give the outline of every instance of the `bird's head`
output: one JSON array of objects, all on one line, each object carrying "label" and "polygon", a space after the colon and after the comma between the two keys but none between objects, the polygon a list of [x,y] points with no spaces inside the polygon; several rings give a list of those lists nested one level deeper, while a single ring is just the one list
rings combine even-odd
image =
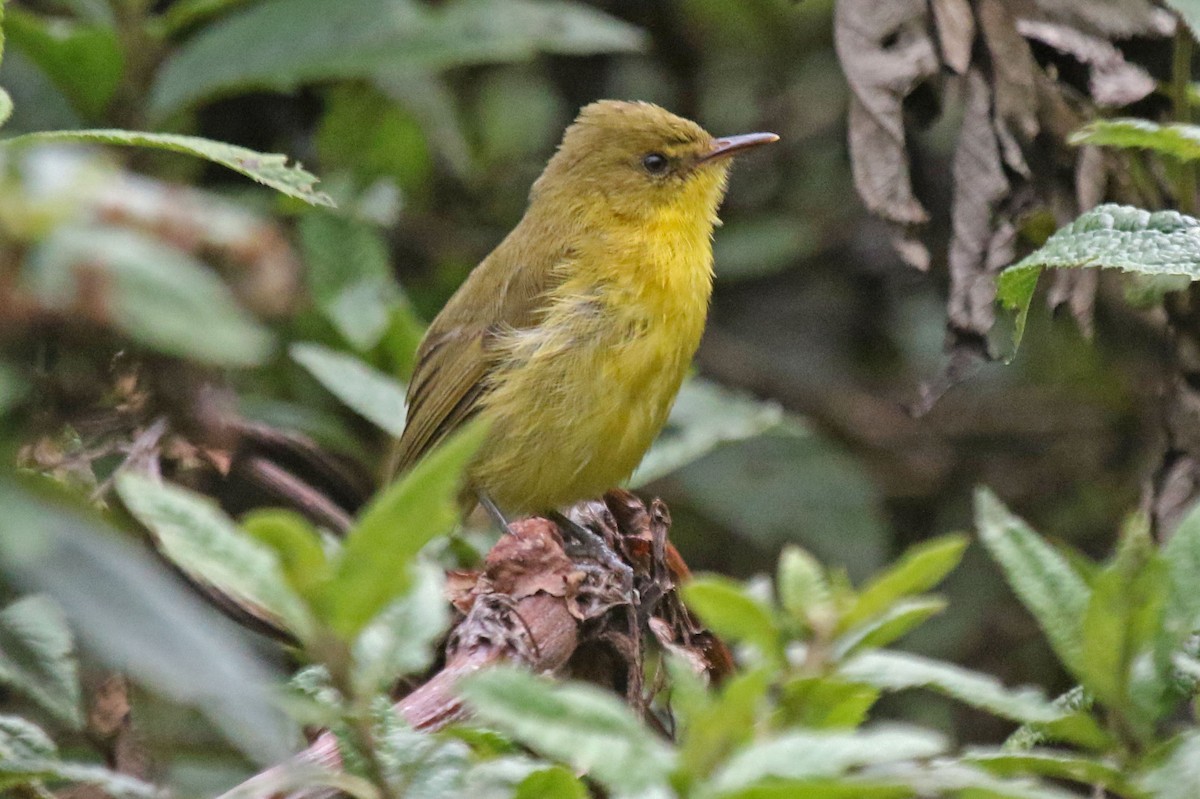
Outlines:
[{"label": "bird's head", "polygon": [[739,151],[779,140],[774,133],[754,133],[716,139],[697,124],[649,103],[603,100],[584,107],[573,124],[565,132],[562,143],[533,188],[533,199],[584,212],[599,207],[605,213],[638,223],[668,214],[715,221],[717,205],[723,197],[731,156]]}]

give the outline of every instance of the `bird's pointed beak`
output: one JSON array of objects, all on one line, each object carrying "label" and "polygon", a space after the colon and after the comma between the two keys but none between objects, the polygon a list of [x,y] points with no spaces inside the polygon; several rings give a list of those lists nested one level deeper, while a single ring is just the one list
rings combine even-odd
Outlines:
[{"label": "bird's pointed beak", "polygon": [[780,137],[776,134],[768,132],[753,133],[719,138],[713,141],[711,149],[700,157],[699,161],[704,162],[727,157],[744,150],[758,146],[778,141]]}]

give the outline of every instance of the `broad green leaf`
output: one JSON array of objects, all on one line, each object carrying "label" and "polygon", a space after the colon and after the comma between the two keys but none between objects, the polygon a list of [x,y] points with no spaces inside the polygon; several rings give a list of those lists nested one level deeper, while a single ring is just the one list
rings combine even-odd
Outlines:
[{"label": "broad green leaf", "polygon": [[721,444],[751,438],[778,426],[784,419],[781,408],[775,403],[760,401],[700,378],[692,378],[684,384],[671,411],[666,427],[630,479],[630,485],[639,486],[664,476],[687,464],[699,459]]},{"label": "broad green leaf", "polygon": [[0,759],[0,789],[10,786],[16,786],[33,782],[73,783],[94,786],[102,791],[104,796],[114,799],[169,799],[166,792],[136,778],[94,765],[43,759]]},{"label": "broad green leaf", "polygon": [[11,97],[6,90],[0,87],[0,128],[8,121],[12,114],[13,110],[13,103]]},{"label": "broad green leaf", "polygon": [[75,311],[109,325],[143,345],[171,354],[218,365],[245,366],[260,363],[272,350],[272,336],[237,304],[228,288],[213,271],[187,253],[137,233],[112,227],[63,225],[31,249],[22,275],[25,286],[44,306],[65,313]]},{"label": "broad green leaf", "polygon": [[774,738],[752,744],[736,753],[713,775],[712,788],[723,793],[741,789],[768,778],[800,780],[837,777],[854,768],[936,756],[944,752],[949,744],[944,737],[933,731],[898,726],[846,732],[791,731]]},{"label": "broad green leaf", "polygon": [[1200,732],[1192,730],[1180,735],[1165,761],[1134,779],[1137,785],[1155,799],[1194,799],[1197,785],[1200,785]]},{"label": "broad green leaf", "polygon": [[779,660],[782,645],[781,634],[770,610],[751,596],[737,583],[727,578],[712,575],[698,577],[682,585],[682,594],[687,605],[720,637],[735,641],[744,641],[755,646],[763,656],[772,661]]},{"label": "broad green leaf", "polygon": [[116,482],[117,491],[124,505],[153,535],[161,552],[171,563],[202,584],[209,585],[255,612],[264,612],[304,640],[312,634],[312,621],[301,598],[288,585],[276,552],[237,527],[212,500],[177,486],[160,482],[143,475],[127,472],[120,475]]},{"label": "broad green leaf", "polygon": [[1159,641],[1156,648],[1160,657],[1168,657],[1178,649],[1188,636],[1200,629],[1200,591],[1196,590],[1200,583],[1200,504],[1195,504],[1179,523],[1175,531],[1163,548],[1162,553],[1167,566],[1167,595]]},{"label": "broad green leaf", "polygon": [[1068,712],[1054,706],[1040,691],[1033,688],[1006,689],[996,678],[951,664],[908,653],[893,651],[870,651],[856,655],[838,666],[837,674],[844,679],[867,684],[886,691],[897,691],[918,688],[930,689],[974,707],[982,709],[1001,717],[1020,722],[1049,722],[1062,718]]},{"label": "broad green leaf", "polygon": [[417,553],[432,539],[450,532],[460,515],[457,499],[462,487],[463,470],[486,436],[488,427],[480,421],[474,421],[452,435],[421,460],[397,481],[382,491],[364,511],[346,539],[339,557],[334,564],[334,576],[324,597],[324,620],[349,640],[411,584],[410,566]]},{"label": "broad green leaf", "polygon": [[319,533],[308,520],[295,511],[278,508],[254,510],[242,518],[240,526],[248,535],[274,552],[282,574],[291,588],[301,597],[311,599],[330,577],[330,568]]},{"label": "broad green leaf", "polygon": [[1131,789],[1124,770],[1118,763],[1103,759],[1085,756],[1075,752],[1050,749],[1033,749],[1018,753],[1003,749],[977,747],[968,749],[963,756],[963,761],[980,767],[991,773],[1004,777],[1034,775],[1078,782],[1091,786],[1099,785],[1124,795]]},{"label": "broad green leaf", "polygon": [[345,339],[359,351],[368,350],[380,341],[390,322],[392,307],[400,301],[400,293],[393,277],[385,244],[377,231],[363,222],[324,212],[312,212],[302,217],[299,225],[300,239],[307,269],[308,287],[319,309]]},{"label": "broad green leaf", "polygon": [[884,611],[898,599],[927,591],[936,585],[958,565],[969,542],[967,536],[957,534],[945,536],[921,543],[909,549],[900,560],[863,587],[854,604],[841,619],[839,629],[846,630]]},{"label": "broad green leaf", "polygon": [[108,25],[82,22],[65,18],[48,18],[13,7],[8,12],[3,24],[10,43],[39,67],[79,112],[87,118],[97,119],[102,117],[120,82],[124,69],[124,59],[116,30]]},{"label": "broad green leaf", "polygon": [[197,597],[142,547],[135,546],[87,515],[65,510],[60,499],[52,502],[15,483],[0,478],[0,571],[20,588],[47,592],[63,609],[77,634],[100,663],[122,671],[161,696],[196,707],[232,742],[257,762],[276,763],[292,752],[293,728],[276,710],[271,686],[274,679],[249,643],[246,634]]},{"label": "broad green leaf", "polygon": [[883,647],[900,638],[933,616],[945,610],[947,604],[944,599],[937,597],[918,597],[897,601],[880,614],[849,630],[838,639],[834,647],[835,656],[841,658],[861,649]]},{"label": "broad green leaf", "polygon": [[[219,164],[280,192],[314,206],[332,206],[333,202],[327,195],[314,189],[318,179],[298,165],[288,165],[286,155],[266,154],[235,145],[218,142],[195,136],[110,129],[96,129],[30,133],[0,141],[0,147],[20,147],[44,143],[71,142],[143,147],[186,154]],[[240,59],[227,59],[232,63]]]},{"label": "broad green leaf", "polygon": [[780,605],[797,620],[810,625],[812,616],[830,612],[832,595],[824,571],[818,561],[810,553],[795,545],[789,544],[784,547],[780,554],[776,582]]},{"label": "broad green leaf", "polygon": [[1183,161],[1200,160],[1200,126],[1182,123],[1159,124],[1146,119],[1132,118],[1119,118],[1093,121],[1071,135],[1068,141],[1076,145],[1106,146],[1121,149],[1145,149]]},{"label": "broad green leaf", "polygon": [[[360,83],[343,83],[332,87],[326,95],[324,110],[315,140],[323,171],[345,170],[353,175],[360,184],[366,185],[382,178],[405,194],[427,193],[434,162],[429,139],[417,115],[402,103],[390,98],[371,85]],[[551,129],[558,128],[557,119]]]},{"label": "broad green leaf", "polygon": [[911,786],[921,797],[953,797],[957,799],[1080,799],[1079,794],[1066,791],[1048,784],[1027,779],[1010,780],[995,776],[973,765],[949,759],[942,759],[929,764],[900,763],[872,770],[872,776],[887,777],[894,780],[901,780]]},{"label": "broad green leaf", "polygon": [[32,596],[14,602],[0,612],[0,684],[11,686],[32,699],[62,722],[73,728],[82,726],[81,700],[78,669],[72,634],[60,609],[52,600],[43,596]]},{"label": "broad green leaf", "polygon": [[590,795],[585,785],[568,770],[560,766],[554,766],[533,772],[518,785],[512,799],[587,799]]},{"label": "broad green leaf", "polygon": [[823,675],[819,677],[800,677],[786,682],[780,689],[779,705],[789,722],[812,728],[857,728],[865,722],[869,711],[879,699],[881,692],[877,688],[857,682],[850,682],[831,675]]},{"label": "broad green leaf", "polygon": [[[734,674],[714,695],[701,688],[702,702],[694,702],[688,707],[687,697],[681,696],[680,711],[679,756],[681,765],[686,773],[699,777],[706,775],[727,757],[730,751],[748,742],[754,735],[756,721],[766,712],[765,700],[770,684],[771,674],[765,669],[751,669]],[[688,666],[672,670],[672,686],[686,687],[693,675]]]},{"label": "broad green leaf", "polygon": [[311,343],[294,343],[289,348],[289,354],[328,390],[350,408],[392,436],[399,437],[405,427],[406,411],[405,388],[392,378],[368,365],[356,356]]},{"label": "broad green leaf", "polygon": [[647,795],[665,785],[675,759],[670,748],[659,738],[616,697],[591,685],[581,684],[560,684],[509,668],[494,668],[465,679],[460,684],[462,696],[482,721],[498,728],[534,750],[571,764],[614,792],[632,796]]},{"label": "broad green leaf", "polygon": [[910,799],[916,795],[912,788],[904,784],[856,777],[844,777],[839,779],[789,780],[772,780],[740,790],[721,794],[719,799]]},{"label": "broad green leaf", "polygon": [[1052,647],[1064,664],[1076,674],[1080,672],[1080,661],[1083,655],[1082,624],[1091,592],[1066,560],[1025,523],[1006,509],[989,490],[977,489],[975,503],[976,521],[981,539],[991,555],[1000,565],[1010,585],[1044,631]]},{"label": "broad green leaf", "polygon": [[268,0],[226,16],[187,41],[160,71],[150,99],[150,111],[159,118],[197,101],[241,89],[289,91],[305,83],[341,78],[364,78],[382,72],[437,70],[467,65],[526,60],[541,52],[578,55],[641,50],[645,38],[637,28],[577,2],[514,0],[455,0],[432,7],[409,0],[342,0],[334,5],[323,0]]},{"label": "broad green leaf", "polygon": [[1104,204],[1084,213],[1073,222],[1052,235],[1042,247],[1003,271],[997,279],[997,298],[1008,310],[1016,312],[1013,351],[1019,346],[1039,274],[1043,268],[1110,268],[1149,275],[1184,275],[1195,281],[1200,275],[1200,236],[1197,232],[1200,221],[1174,211],[1147,212],[1130,206]]},{"label": "broad green leaf", "polygon": [[360,696],[388,690],[401,677],[423,671],[429,666],[434,656],[434,646],[444,634],[450,622],[450,608],[443,592],[445,581],[443,570],[435,564],[419,562],[414,570],[413,585],[407,593],[392,602],[365,627],[353,646],[353,678]]},{"label": "broad green leaf", "polygon": [[3,763],[14,760],[53,759],[57,757],[57,748],[52,739],[39,727],[26,719],[12,715],[0,715],[0,770]]}]

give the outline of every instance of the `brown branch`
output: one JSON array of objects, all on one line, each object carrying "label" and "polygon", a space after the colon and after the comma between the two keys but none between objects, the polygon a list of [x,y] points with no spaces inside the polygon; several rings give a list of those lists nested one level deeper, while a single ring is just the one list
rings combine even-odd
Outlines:
[{"label": "brown branch", "polygon": [[[642,639],[648,632],[663,646],[680,653],[716,680],[724,676],[732,663],[727,649],[686,611],[678,597],[677,584],[688,577],[686,565],[665,538],[671,521],[664,505],[656,500],[648,506],[628,492],[612,491],[600,502],[586,502],[571,510],[571,519],[602,536],[634,571],[634,591],[625,592],[621,573],[566,544],[558,527],[546,518],[518,520],[489,553],[482,571],[451,573],[447,593],[459,616],[444,646],[444,666],[396,703],[394,710],[414,728],[432,731],[467,717],[469,712],[456,693],[459,679],[501,662],[523,665],[536,672],[589,678],[625,695],[642,712],[650,698],[642,695]],[[287,775],[315,766],[330,772],[341,770],[337,738],[324,731],[304,750],[287,762],[266,770],[226,794],[226,799],[324,799],[337,793],[333,788],[314,784],[286,791],[279,787],[289,782]],[[598,646],[614,655],[607,658],[596,657]]]}]

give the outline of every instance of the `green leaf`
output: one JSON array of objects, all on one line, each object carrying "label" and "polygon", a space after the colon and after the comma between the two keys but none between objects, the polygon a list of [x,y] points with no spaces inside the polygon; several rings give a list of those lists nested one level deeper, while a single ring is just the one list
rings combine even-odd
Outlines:
[{"label": "green leaf", "polygon": [[309,289],[319,309],[345,339],[359,351],[365,351],[378,343],[390,323],[392,309],[400,300],[400,293],[393,276],[385,244],[379,234],[367,224],[329,213],[313,212],[302,217],[299,226],[300,238],[307,269]]},{"label": "green leaf", "polygon": [[719,792],[735,791],[767,778],[792,779],[813,779],[837,777],[854,768],[936,756],[944,752],[949,744],[941,734],[926,730],[897,726],[848,732],[791,731],[772,739],[753,744],[734,754],[713,778],[712,787]]},{"label": "green leaf", "polygon": [[210,586],[257,612],[263,612],[277,620],[303,640],[312,634],[312,621],[302,599],[289,586],[275,552],[237,527],[212,500],[182,488],[126,471],[116,481],[117,492],[127,508],[153,535],[161,552],[173,564],[198,582]]},{"label": "green leaf", "polygon": [[0,715],[0,770],[5,762],[17,760],[44,759],[55,759],[58,755],[57,748],[52,740],[40,727],[21,717],[10,715]]},{"label": "green leaf", "polygon": [[106,25],[85,23],[62,17],[49,19],[14,7],[8,10],[4,25],[9,42],[41,69],[79,112],[87,118],[97,119],[102,117],[120,83],[124,69],[124,59],[115,28]]},{"label": "green leaf", "polygon": [[294,343],[289,348],[289,354],[328,390],[350,408],[392,436],[399,437],[403,431],[407,412],[406,407],[405,389],[401,384],[385,374],[369,366],[358,357],[312,343]]},{"label": "green leaf", "polygon": [[892,651],[870,651],[858,654],[838,666],[837,674],[844,679],[867,684],[886,691],[897,691],[918,688],[927,688],[998,716],[1018,722],[1050,722],[1062,718],[1067,712],[1053,705],[1039,690],[1032,688],[1007,689],[994,677],[965,669],[955,665],[908,653]]},{"label": "green leaf", "polygon": [[1042,247],[1003,271],[997,279],[997,298],[1008,310],[1016,312],[1013,351],[1019,346],[1038,276],[1043,268],[1111,268],[1148,275],[1184,275],[1195,281],[1200,275],[1200,237],[1197,233],[1198,220],[1174,211],[1147,212],[1130,206],[1104,204],[1092,209],[1052,235]]},{"label": "green leaf", "polygon": [[1159,641],[1156,648],[1160,656],[1167,658],[1178,649],[1189,636],[1200,629],[1200,591],[1196,591],[1200,583],[1200,502],[1191,508],[1179,523],[1174,533],[1163,548],[1162,554],[1167,566],[1167,595]]},{"label": "green leaf", "polygon": [[1181,735],[1174,744],[1168,757],[1159,765],[1142,774],[1135,780],[1137,785],[1155,799],[1194,799],[1196,788],[1200,783],[1200,732],[1192,730]]},{"label": "green leaf", "polygon": [[240,89],[290,91],[303,84],[339,78],[362,78],[383,72],[438,70],[467,65],[526,60],[541,52],[578,55],[639,50],[645,41],[639,29],[580,3],[521,0],[455,0],[431,8],[411,0],[342,0],[334,5],[321,0],[269,0],[226,16],[185,43],[160,71],[150,99],[150,112],[160,118],[194,102]]},{"label": "green leaf", "polygon": [[1011,777],[1034,775],[1078,782],[1090,786],[1098,785],[1124,795],[1130,791],[1131,787],[1123,769],[1118,763],[1073,752],[1049,749],[1033,749],[1018,753],[1002,749],[977,747],[968,749],[963,756],[963,761],[980,767],[998,776]]},{"label": "green leaf", "polygon": [[33,596],[16,601],[0,612],[0,683],[14,687],[72,728],[79,729],[83,721],[77,659],[75,655],[73,638],[61,610],[52,600],[43,596]]},{"label": "green leaf", "polygon": [[[712,695],[700,688],[701,700],[688,708],[685,696],[681,696],[680,708],[679,759],[684,772],[696,776],[704,776],[724,760],[730,751],[753,738],[755,723],[765,711],[765,700],[772,675],[765,669],[751,669],[734,675],[720,687],[719,693]],[[688,664],[672,670],[673,694],[685,685],[693,675]]]},{"label": "green leaf", "polygon": [[285,509],[269,508],[252,511],[241,519],[241,528],[251,537],[273,551],[288,585],[301,597],[311,599],[330,577],[330,567],[318,532],[308,520],[295,511]]},{"label": "green leaf", "polygon": [[460,515],[457,499],[461,489],[463,469],[486,437],[487,426],[477,419],[453,434],[371,502],[348,535],[334,567],[334,574],[322,603],[324,620],[349,641],[396,597],[405,592],[411,583],[410,565],[418,552],[432,539],[450,532]]},{"label": "green leaf", "polygon": [[911,799],[915,794],[909,786],[877,780],[848,777],[835,780],[820,779],[799,781],[795,780],[774,780],[737,791],[721,794],[721,799]]},{"label": "green leaf", "polygon": [[0,759],[0,789],[35,782],[58,782],[79,783],[94,786],[102,791],[105,796],[114,799],[168,799],[167,794],[154,786],[141,780],[94,765],[42,759],[22,759],[6,760]]},{"label": "green leaf", "polygon": [[965,535],[955,534],[926,541],[909,549],[900,560],[870,582],[860,592],[853,605],[840,620],[839,629],[846,630],[884,611],[898,599],[927,591],[936,585],[959,564],[969,541]]},{"label": "green leaf", "polygon": [[648,795],[665,785],[675,759],[670,748],[612,694],[587,684],[560,684],[509,668],[493,668],[465,679],[459,684],[463,697],[481,720],[500,729],[534,750],[571,764],[614,792],[632,796]]},{"label": "green leaf", "polygon": [[897,601],[883,612],[864,623],[849,630],[836,641],[834,648],[835,656],[841,658],[861,649],[883,647],[900,638],[933,616],[945,610],[947,604],[944,599],[937,597],[919,597],[917,598]]},{"label": "green leaf", "polygon": [[581,782],[568,770],[560,766],[553,766],[533,772],[518,785],[512,799],[587,799],[590,795],[585,785]]},{"label": "green leaf", "polygon": [[1083,655],[1082,624],[1090,597],[1090,591],[1066,560],[1020,519],[1009,512],[991,492],[981,488],[976,491],[975,510],[980,537],[993,558],[999,563],[1010,585],[1044,631],[1052,647],[1064,664],[1076,674],[1080,673],[1081,659]]},{"label": "green leaf", "polygon": [[692,378],[684,384],[671,411],[666,427],[630,479],[630,485],[639,486],[664,476],[687,464],[699,459],[721,444],[751,438],[778,426],[784,418],[781,408],[775,403],[759,401],[700,378]]},{"label": "green leaf", "polygon": [[1069,139],[1070,144],[1104,146],[1122,149],[1146,149],[1184,162],[1200,159],[1200,126],[1182,123],[1159,124],[1146,119],[1134,118],[1119,118],[1093,121],[1071,135]]},{"label": "green leaf", "polygon": [[63,225],[33,247],[27,259],[22,277],[26,287],[44,306],[66,313],[78,309],[91,318],[104,322],[142,344],[170,354],[218,365],[245,366],[260,363],[272,350],[272,336],[236,304],[230,291],[212,270],[186,253],[129,230],[108,227]]},{"label": "green leaf", "polygon": [[13,110],[13,103],[11,97],[6,90],[0,87],[0,128],[11,118]]},{"label": "green leaf", "polygon": [[799,621],[810,624],[813,616],[830,612],[832,595],[828,581],[820,564],[813,556],[798,546],[789,543],[781,551],[776,582],[780,603],[785,610]]},{"label": "green leaf", "polygon": [[800,677],[788,681],[781,687],[779,704],[789,722],[807,727],[822,728],[857,728],[865,722],[869,711],[879,699],[881,693],[877,688],[860,683],[847,681],[831,675],[824,675],[819,677]]},{"label": "green leaf", "polygon": [[903,763],[874,770],[879,774],[895,780],[903,780],[921,796],[955,797],[955,799],[1080,799],[1078,794],[1027,779],[1009,780],[994,776],[983,770],[972,765],[943,758],[930,764]]},{"label": "green leaf", "polygon": [[728,578],[713,575],[697,577],[681,587],[685,602],[715,634],[723,638],[750,643],[758,649],[763,656],[774,662],[779,662],[782,644],[780,631],[769,609],[745,592],[741,586]]},{"label": "green leaf", "polygon": [[275,763],[291,753],[294,729],[275,708],[271,676],[243,632],[186,588],[142,547],[135,546],[88,516],[63,509],[61,497],[53,502],[0,477],[0,570],[17,586],[48,593],[59,603],[87,648],[103,664],[125,672],[147,688],[163,696],[198,708],[227,738],[257,762]]},{"label": "green leaf", "polygon": [[[33,132],[1,141],[1,147],[20,147],[43,143],[62,142],[94,143],[122,146],[136,146],[181,153],[204,159],[226,167],[284,194],[315,206],[333,206],[333,202],[326,194],[315,190],[316,177],[297,165],[288,166],[286,156],[277,154],[264,154],[242,147],[188,135],[142,132],[112,129]],[[234,63],[240,59],[226,59]]]},{"label": "green leaf", "polygon": [[437,564],[419,562],[414,569],[413,585],[405,595],[393,601],[364,628],[353,646],[354,679],[359,695],[368,695],[389,690],[400,677],[420,672],[428,668],[435,654],[435,646],[445,633],[450,621],[450,608],[444,594],[445,575]]}]

